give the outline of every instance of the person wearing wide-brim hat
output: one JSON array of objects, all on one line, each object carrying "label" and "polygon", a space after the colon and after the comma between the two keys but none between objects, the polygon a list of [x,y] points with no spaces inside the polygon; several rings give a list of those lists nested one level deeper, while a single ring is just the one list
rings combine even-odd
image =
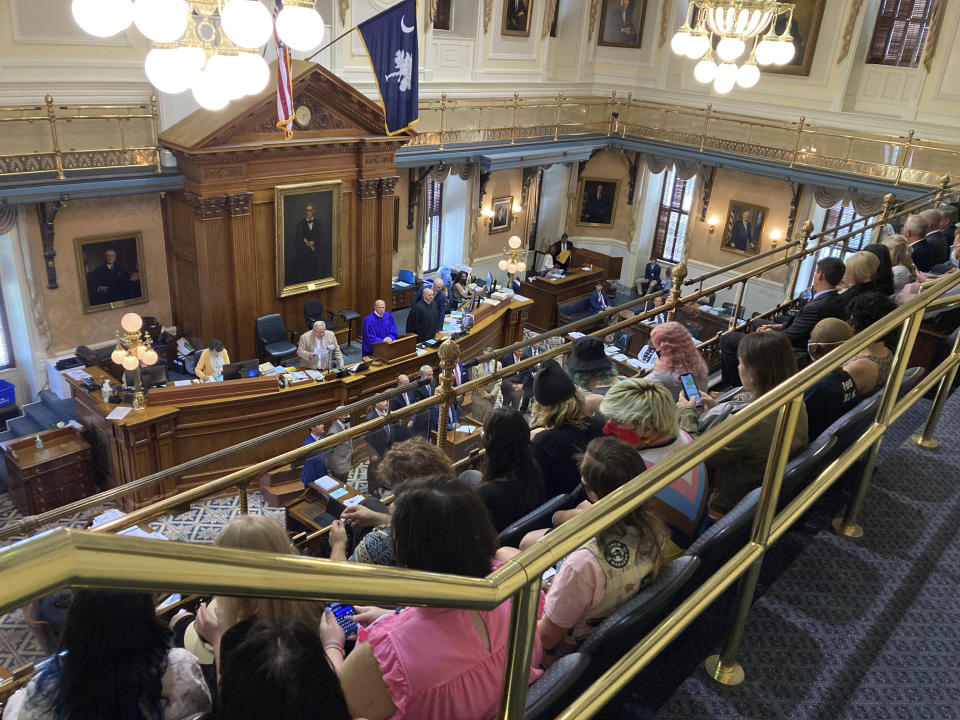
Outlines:
[{"label": "person wearing wide-brim hat", "polygon": [[606,355],[603,342],[597,338],[589,336],[574,339],[572,352],[566,363],[566,370],[577,386],[584,392],[587,411],[591,415],[595,414],[608,390],[619,380],[624,379],[617,372],[611,359]]}]

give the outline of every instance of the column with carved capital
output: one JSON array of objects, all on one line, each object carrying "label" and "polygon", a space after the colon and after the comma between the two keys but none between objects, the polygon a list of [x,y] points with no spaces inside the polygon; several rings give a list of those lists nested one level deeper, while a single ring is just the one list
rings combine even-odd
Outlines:
[{"label": "column with carved capital", "polygon": [[258,296],[256,279],[260,274],[257,267],[257,255],[252,213],[253,192],[228,194],[226,207],[229,218],[229,237],[232,261],[232,282],[235,301],[232,306],[237,340],[236,345],[229,349],[237,359],[257,356],[257,352],[254,328],[254,319],[258,313]]},{"label": "column with carved capital", "polygon": [[380,244],[378,256],[377,286],[378,290],[377,295],[386,301],[388,310],[391,306],[390,297],[393,272],[392,252],[394,247],[396,186],[399,180],[399,176],[380,177],[379,189],[381,226],[380,231]]},{"label": "column with carved capital", "polygon": [[355,296],[356,308],[363,316],[369,312],[381,289],[379,284],[380,230],[380,212],[378,195],[380,186],[380,178],[363,178],[358,180],[359,212],[359,235],[357,244],[358,260],[354,276],[356,289]]},{"label": "column with carved capital", "polygon": [[200,196],[186,192],[186,198],[192,207],[194,216],[193,233],[196,250],[198,327],[191,324],[184,331],[203,348],[211,338],[220,338],[230,351],[235,353],[237,341],[233,314],[224,310],[233,306],[235,301],[231,267],[231,253],[228,224],[225,214],[227,199],[226,195]]}]

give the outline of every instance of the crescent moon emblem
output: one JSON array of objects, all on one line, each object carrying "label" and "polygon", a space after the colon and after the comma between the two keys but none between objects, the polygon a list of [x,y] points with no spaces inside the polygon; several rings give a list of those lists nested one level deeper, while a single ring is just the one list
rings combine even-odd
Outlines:
[{"label": "crescent moon emblem", "polygon": [[401,28],[402,32],[407,33],[411,33],[415,31],[415,26],[407,26],[405,23],[405,15],[403,15],[401,19]]}]

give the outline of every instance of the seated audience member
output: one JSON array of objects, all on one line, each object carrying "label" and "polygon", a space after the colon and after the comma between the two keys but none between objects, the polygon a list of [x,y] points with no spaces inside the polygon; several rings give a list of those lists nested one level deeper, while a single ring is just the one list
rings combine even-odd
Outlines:
[{"label": "seated audience member", "polygon": [[[893,363],[893,355],[886,343],[894,340],[895,332],[886,337],[878,339],[866,347],[844,364],[843,368],[854,380],[860,395],[868,395],[886,383]],[[891,299],[879,293],[867,293],[859,296],[848,305],[848,321],[855,334],[866,329],[897,308]]]},{"label": "seated audience member", "polygon": [[[729,512],[749,491],[761,485],[770,448],[776,429],[778,413],[769,414],[749,431],[726,443],[706,459],[706,466],[710,482],[709,508],[719,513]],[[789,378],[798,371],[796,358],[791,343],[782,332],[755,332],[744,337],[738,348],[739,374],[746,396],[752,399],[758,398]],[[740,399],[719,403],[706,394],[702,399],[703,407],[697,408],[693,401],[681,397],[677,402],[680,412],[680,426],[692,435],[700,434],[749,405],[749,401]],[[806,412],[802,405],[791,445],[791,456],[802,450],[809,444]]]},{"label": "seated audience member", "polygon": [[879,266],[873,278],[874,285],[877,291],[887,296],[894,295],[894,282],[892,270],[892,260],[889,250],[885,245],[878,243],[872,243],[865,246],[863,250],[876,256],[879,261]]},{"label": "seated audience member", "polygon": [[906,239],[910,247],[912,261],[917,270],[923,272],[929,272],[936,263],[936,254],[933,248],[927,243],[926,238],[929,228],[928,222],[922,217],[918,215],[910,215],[904,223],[901,232]]},{"label": "seated audience member", "polygon": [[194,373],[198,379],[203,380],[222,377],[223,373],[223,367],[230,363],[229,356],[221,340],[215,338],[210,340],[208,348],[203,350],[198,361],[195,366]]},{"label": "seated audience member", "polygon": [[689,373],[693,375],[695,381],[702,394],[706,394],[708,387],[709,371],[688,330],[679,322],[672,321],[655,326],[650,333],[650,343],[658,355],[658,359],[645,379],[661,383],[669,391],[675,401],[680,396],[681,390],[680,375]]},{"label": "seated audience member", "polygon": [[373,355],[373,343],[380,342],[391,342],[400,336],[392,314],[386,310],[385,300],[377,299],[374,305],[374,311],[363,319],[361,334],[361,352],[363,357],[369,357]]},{"label": "seated audience member", "polygon": [[[483,423],[495,407],[501,403],[501,379],[496,379],[486,385],[472,391],[471,398],[471,414]],[[500,361],[491,359],[471,367],[469,371],[469,377],[471,381],[484,378],[500,371],[502,367]],[[487,346],[483,351],[483,355],[488,356],[493,353],[493,347]]]},{"label": "seated audience member", "polygon": [[[301,480],[305,487],[318,478],[327,474],[326,458],[324,450],[305,458],[303,467],[301,473]],[[323,438],[325,429],[323,424],[321,423],[311,427],[309,432],[301,445],[303,446],[309,445]]]},{"label": "seated audience member", "polygon": [[948,260],[943,263],[935,265],[931,268],[929,275],[933,275],[937,276],[954,272],[960,265],[960,229],[958,229],[949,248],[949,255]]},{"label": "seated audience member", "polygon": [[[492,611],[407,607],[398,612],[367,608],[359,619],[379,618],[359,630],[356,647],[342,662],[336,649],[327,653],[340,675],[342,688],[353,716],[376,720],[473,720],[496,717],[502,683],[510,620],[510,603],[503,603]],[[484,578],[492,569],[497,536],[483,504],[473,489],[448,475],[431,475],[421,472],[422,476],[400,487],[391,512],[396,564],[409,569]],[[325,647],[344,646],[344,632],[335,623],[323,622],[321,632]],[[531,683],[540,676],[541,646],[537,637],[533,649],[529,679]]]},{"label": "seated audience member", "polygon": [[531,435],[534,447],[534,456],[543,472],[547,498],[573,491],[579,483],[579,474],[575,458],[578,453],[583,452],[590,440],[602,434],[603,420],[598,416],[589,416],[586,410],[584,398],[571,379],[554,360],[543,361],[533,385],[534,402],[532,408]]},{"label": "seated audience member", "polygon": [[938,228],[944,243],[948,249],[954,242],[958,220],[960,220],[960,212],[955,204],[946,203],[942,203],[936,208],[942,217]]},{"label": "seated audience member", "polygon": [[[240,641],[247,630],[257,621],[272,623],[282,618],[299,619],[313,626],[320,622],[322,606],[312,602],[249,597],[215,596],[209,604],[201,603],[195,616],[185,611],[178,612],[171,620],[175,643],[181,644],[197,654],[205,665],[210,665],[224,656],[224,651]],[[230,521],[214,542],[217,547],[293,555],[299,555],[298,551],[293,547],[282,525],[270,517],[253,515],[241,515]],[[208,677],[215,677],[217,673],[207,673]]]},{"label": "seated audience member", "polygon": [[[378,468],[381,460],[392,445],[398,440],[397,436],[398,426],[394,423],[389,423],[366,434],[365,438],[368,460],[367,478],[368,482],[368,492],[376,494],[383,485],[378,473]],[[383,400],[374,405],[365,417],[366,421],[374,420],[386,414],[389,408],[389,401]]]},{"label": "seated audience member", "polygon": [[[630,599],[660,570],[662,558],[662,549],[668,534],[660,518],[652,509],[649,502],[565,557],[547,593],[543,616],[538,623],[538,633],[544,649],[544,666],[548,667],[560,657],[576,650],[577,646],[608,616]],[[580,471],[588,499],[596,503],[644,471],[644,462],[635,449],[610,436],[590,441],[580,464]],[[497,556],[506,560],[506,554],[502,549]]]},{"label": "seated audience member", "polygon": [[[395,445],[384,455],[379,468],[381,481],[398,493],[405,483],[420,476],[441,475],[452,477],[454,473],[450,460],[442,450],[418,436]],[[349,561],[381,565],[394,565],[393,537],[390,528],[390,515],[381,514],[359,504],[345,509],[340,518],[351,527],[374,527],[362,539],[350,557]],[[346,551],[346,533],[336,539]],[[335,539],[331,529],[331,547]],[[390,505],[392,513],[394,505]]]},{"label": "seated audience member", "polygon": [[594,289],[589,296],[589,305],[591,314],[596,314],[601,312],[610,308],[611,304],[606,294],[603,280],[598,280],[595,284]]},{"label": "seated audience member", "polygon": [[298,620],[282,620],[273,624],[259,622],[252,626],[242,641],[231,649],[222,666],[220,686],[220,709],[216,720],[263,720],[270,717],[279,720],[352,720],[338,678],[329,661],[327,652],[336,653],[336,647],[325,651],[316,629]]},{"label": "seated audience member", "polygon": [[[338,444],[324,453],[328,474],[341,482],[346,482],[347,478],[352,467],[354,449],[352,440]],[[335,410],[341,414],[331,424],[327,435],[334,435],[350,428],[350,417],[344,406],[340,406]]]},{"label": "seated audience member", "polygon": [[61,643],[61,652],[54,656],[45,669],[33,676],[27,685],[12,696],[4,709],[3,720],[57,720],[69,718],[148,718],[152,720],[175,720],[211,710],[211,698],[196,658],[183,648],[169,648],[170,633],[157,618],[152,597],[148,593],[79,589],[68,612]]},{"label": "seated audience member", "polygon": [[943,216],[939,210],[933,208],[929,208],[920,212],[920,216],[928,223],[928,229],[925,239],[927,246],[931,249],[933,263],[934,265],[948,261],[949,256],[949,247],[952,243],[953,232],[947,238],[941,231],[941,225],[943,221]]},{"label": "seated audience member", "polygon": [[861,294],[871,292],[878,292],[879,290],[874,278],[880,266],[880,262],[876,255],[865,251],[859,251],[846,259],[846,270],[841,286],[845,288],[840,294],[840,298],[846,308],[852,300]]},{"label": "seated audience member", "polygon": [[[781,331],[797,352],[805,353],[810,334],[817,322],[826,317],[842,317],[844,313],[844,301],[837,295],[837,288],[845,274],[845,264],[837,258],[828,257],[819,260],[813,277],[813,295],[811,299],[800,306],[796,313],[780,324],[767,324],[758,328],[758,332]],[[743,384],[738,374],[738,346],[745,335],[739,332],[727,332],[721,338],[722,384],[727,387],[734,387]]]},{"label": "seated audience member", "polygon": [[906,240],[902,235],[897,234],[884,238],[883,243],[889,250],[891,257],[892,271],[894,286],[894,294],[899,293],[905,285],[916,280],[916,271],[910,254],[910,250]]},{"label": "seated audience member", "polygon": [[502,407],[492,411],[484,424],[483,438],[485,451],[482,473],[475,470],[468,470],[461,475],[461,479],[474,487],[487,507],[492,521],[498,533],[515,521],[544,503],[547,499],[544,489],[542,471],[534,458],[529,427],[521,414],[512,408]]},{"label": "seated audience member", "polygon": [[[805,391],[804,400],[808,418],[808,437],[814,439],[820,436],[826,428],[855,406],[861,399],[855,382],[843,368],[839,366],[833,371]],[[826,318],[819,322],[812,333],[808,348],[811,359],[816,361],[853,336],[853,329],[845,322],[836,318]]]},{"label": "seated audience member", "polygon": [[617,381],[623,379],[616,371],[610,358],[606,355],[603,342],[599,338],[584,336],[575,339],[572,345],[572,351],[564,366],[576,385],[585,395],[586,411],[591,415],[595,414],[604,396]]},{"label": "seated audience member", "polygon": [[342,353],[333,331],[327,330],[325,321],[315,321],[312,329],[302,334],[298,342],[297,355],[300,357],[300,369],[327,370],[337,367],[344,368],[344,363]]}]

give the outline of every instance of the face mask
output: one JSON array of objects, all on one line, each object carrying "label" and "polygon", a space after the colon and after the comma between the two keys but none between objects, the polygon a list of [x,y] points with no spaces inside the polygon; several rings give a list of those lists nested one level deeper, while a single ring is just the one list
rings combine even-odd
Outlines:
[{"label": "face mask", "polygon": [[632,446],[636,446],[641,444],[641,440],[633,429],[622,428],[614,424],[610,421],[607,421],[602,430],[603,434],[612,436]]},{"label": "face mask", "polygon": [[956,254],[955,254],[951,256],[951,262],[954,267],[960,267],[960,258],[959,260]]}]

